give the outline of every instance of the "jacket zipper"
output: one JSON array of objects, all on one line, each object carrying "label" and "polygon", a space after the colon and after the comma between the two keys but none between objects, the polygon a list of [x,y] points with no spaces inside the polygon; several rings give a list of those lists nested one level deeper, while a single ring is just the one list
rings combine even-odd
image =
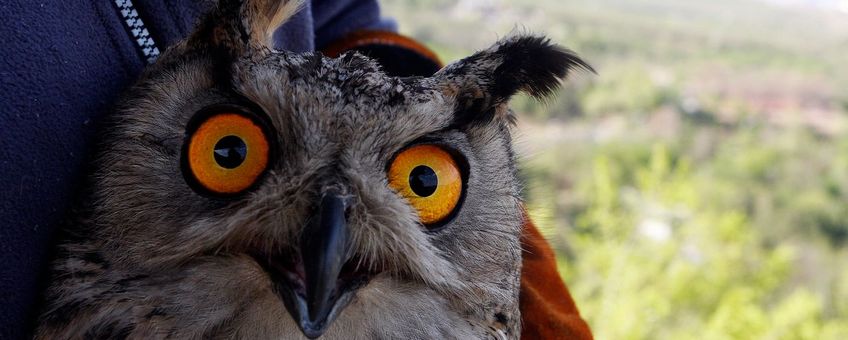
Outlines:
[{"label": "jacket zipper", "polygon": [[153,39],[150,35],[134,6],[131,0],[114,0],[117,9],[124,21],[125,25],[135,42],[139,52],[142,54],[147,64],[152,64],[156,60],[160,53]]}]

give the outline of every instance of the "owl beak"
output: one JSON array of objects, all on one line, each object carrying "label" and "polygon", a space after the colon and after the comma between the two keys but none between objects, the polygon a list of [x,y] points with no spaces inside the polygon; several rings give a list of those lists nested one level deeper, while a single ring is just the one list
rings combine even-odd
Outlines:
[{"label": "owl beak", "polygon": [[282,300],[285,306],[306,337],[314,339],[324,334],[328,327],[352,300],[357,290],[366,285],[371,278],[380,273],[382,269],[378,266],[363,265],[359,258],[352,256],[349,228],[347,222],[347,216],[349,197],[332,192],[325,192],[302,233],[299,253],[268,255],[260,252],[250,254],[269,275],[274,285],[274,291]]},{"label": "owl beak", "polygon": [[315,338],[323,334],[329,325],[348,303],[352,297],[353,289],[344,285],[340,277],[343,268],[350,258],[349,233],[346,217],[347,199],[335,193],[325,193],[310,223],[303,231],[301,242],[301,255],[303,263],[305,296],[298,296],[294,301],[296,312],[295,318],[304,334],[310,338]]}]

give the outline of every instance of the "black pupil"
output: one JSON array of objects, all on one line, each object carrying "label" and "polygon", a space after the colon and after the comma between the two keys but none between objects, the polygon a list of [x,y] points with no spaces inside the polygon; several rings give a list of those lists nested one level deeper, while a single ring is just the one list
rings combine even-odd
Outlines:
[{"label": "black pupil", "polygon": [[216,144],[214,150],[214,157],[217,163],[221,166],[228,169],[232,169],[237,167],[243,163],[246,157],[247,151],[247,147],[243,140],[239,137],[230,135],[219,140]]},{"label": "black pupil", "polygon": [[438,184],[438,177],[432,168],[423,165],[419,165],[412,170],[409,176],[409,183],[413,192],[421,197],[427,197],[431,195],[436,191]]}]

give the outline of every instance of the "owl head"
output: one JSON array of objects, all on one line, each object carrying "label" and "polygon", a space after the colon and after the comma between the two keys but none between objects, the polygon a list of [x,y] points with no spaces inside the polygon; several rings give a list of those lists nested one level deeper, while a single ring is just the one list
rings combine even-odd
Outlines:
[{"label": "owl head", "polygon": [[[189,38],[166,51],[155,65],[148,68],[106,125],[85,198],[60,253],[39,334],[97,334],[118,329],[128,334],[192,337],[224,336],[231,337],[446,338],[516,337],[520,332],[518,299],[521,259],[520,232],[525,219],[510,138],[513,118],[507,101],[520,90],[538,98],[551,93],[571,69],[590,67],[571,52],[535,36],[511,36],[428,77],[388,77],[376,62],[355,52],[330,59],[316,52],[294,53],[270,49],[272,32],[298,9],[298,3],[268,0],[220,1]],[[91,273],[92,279],[79,278],[79,272]]]}]

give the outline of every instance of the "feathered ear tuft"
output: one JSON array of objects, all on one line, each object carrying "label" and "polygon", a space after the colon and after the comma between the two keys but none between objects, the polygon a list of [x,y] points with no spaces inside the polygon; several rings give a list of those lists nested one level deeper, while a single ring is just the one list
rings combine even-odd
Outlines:
[{"label": "feathered ear tuft", "polygon": [[561,79],[565,78],[571,70],[576,68],[594,72],[591,66],[578,57],[574,52],[552,44],[548,38],[537,36],[521,36],[506,40],[498,44],[492,53],[496,56],[500,56],[502,62],[493,71],[493,95],[507,99],[520,90],[536,98],[542,98],[550,94],[559,87]]},{"label": "feathered ear tuft", "polygon": [[271,48],[273,44],[273,34],[283,23],[294,15],[302,8],[303,0],[255,0],[251,1],[245,1],[242,5],[241,13],[243,21],[243,25],[249,25],[248,31],[251,39],[256,43],[264,45]]},{"label": "feathered ear tuft", "polygon": [[189,45],[201,46],[206,45],[228,49],[233,55],[238,55],[248,50],[265,49],[273,49],[273,32],[301,9],[304,0],[220,0],[212,11],[204,18],[188,41]]},{"label": "feathered ear tuft", "polygon": [[593,68],[571,51],[551,43],[549,39],[541,36],[527,36],[519,35],[502,40],[485,50],[445,67],[435,75],[447,96],[456,98],[456,118],[458,125],[473,121],[489,119],[497,114],[508,110],[495,110],[504,106],[512,96],[521,91],[540,99],[550,94],[559,87],[560,81],[576,69],[594,72]]}]

